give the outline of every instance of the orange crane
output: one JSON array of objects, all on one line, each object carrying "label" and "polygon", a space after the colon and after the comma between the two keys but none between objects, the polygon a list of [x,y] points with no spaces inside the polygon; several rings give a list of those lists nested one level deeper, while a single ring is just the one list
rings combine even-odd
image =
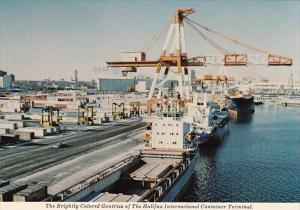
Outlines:
[{"label": "orange crane", "polygon": [[[128,60],[118,61],[106,61],[108,67],[124,67],[123,74],[126,75],[130,72],[136,72],[138,67],[155,67],[156,69],[148,97],[148,105],[147,112],[149,116],[151,113],[151,108],[153,103],[163,103],[163,99],[161,98],[164,84],[169,80],[177,80],[178,84],[179,102],[186,102],[190,101],[191,84],[188,76],[189,74],[188,67],[193,66],[203,66],[214,65],[218,66],[222,65],[227,66],[241,66],[256,65],[279,66],[292,66],[292,59],[286,57],[275,55],[251,46],[211,29],[188,18],[187,16],[195,12],[192,8],[178,8],[172,17],[164,44],[159,59],[150,61],[146,60],[146,56],[145,52],[135,52],[134,59],[131,56]],[[189,58],[188,59],[186,47],[184,29],[184,21],[189,25],[206,41],[219,51],[221,55],[206,56],[205,55]],[[261,54],[230,53],[214,42],[204,34],[201,30],[212,33],[236,44],[255,51]]]}]

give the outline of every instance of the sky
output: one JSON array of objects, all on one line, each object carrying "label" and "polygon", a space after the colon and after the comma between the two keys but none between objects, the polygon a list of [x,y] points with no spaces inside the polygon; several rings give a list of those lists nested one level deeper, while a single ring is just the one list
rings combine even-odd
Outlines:
[{"label": "sky", "polygon": [[[16,80],[62,79],[69,80],[77,68],[79,80],[87,80],[96,79],[99,75],[93,71],[93,66],[103,66],[105,61],[120,60],[121,51],[138,51],[163,27],[168,23],[175,9],[181,7],[191,7],[195,10],[195,14],[190,15],[190,19],[208,26],[211,28],[268,52],[293,58],[295,64],[291,67],[250,67],[237,70],[228,69],[228,71],[244,75],[259,75],[287,82],[289,73],[293,72],[296,78],[300,78],[300,1],[294,0],[281,1],[277,0],[196,0],[192,1],[174,0],[159,1],[133,0],[122,1],[116,0],[0,0],[0,68],[16,75]],[[218,54],[218,52],[199,37],[189,26],[185,25],[186,42],[189,56]],[[239,48],[212,35],[207,34],[219,44],[227,49],[237,52],[254,52],[243,48]],[[147,52],[147,58],[158,59],[165,36],[157,44]],[[218,70],[210,68],[204,69],[199,67],[196,72],[212,72]],[[150,71],[140,70],[138,74],[145,73],[151,75],[155,72],[151,69]],[[115,70],[104,74],[109,74],[119,72]]]}]

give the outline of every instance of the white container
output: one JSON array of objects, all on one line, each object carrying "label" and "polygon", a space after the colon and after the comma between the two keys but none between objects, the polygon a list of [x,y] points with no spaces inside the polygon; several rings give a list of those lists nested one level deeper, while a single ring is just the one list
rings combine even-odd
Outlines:
[{"label": "white container", "polygon": [[55,132],[53,127],[48,127],[50,128],[46,128],[47,132],[47,135],[53,135]]},{"label": "white container", "polygon": [[25,122],[23,121],[10,121],[17,124],[17,128],[21,128],[25,127]]},{"label": "white container", "polygon": [[32,127],[26,127],[24,128],[19,128],[18,131],[23,132],[23,131],[26,132],[33,132],[35,137],[43,137],[47,135],[47,130],[46,128]]},{"label": "white container", "polygon": [[59,134],[60,132],[60,128],[58,127],[53,127],[54,131],[55,134]]},{"label": "white container", "polygon": [[41,120],[41,115],[39,114],[33,114],[26,116],[33,120]]},{"label": "white container", "polygon": [[102,118],[95,118],[94,120],[94,124],[98,125],[102,124]]},{"label": "white container", "polygon": [[24,127],[25,123],[24,121],[17,121],[9,120],[11,121],[5,120],[0,120],[0,123],[16,123],[17,124],[17,128],[21,128]]},{"label": "white container", "polygon": [[34,137],[34,132],[30,132],[20,131],[18,132],[19,138],[20,140],[29,141],[33,139]]},{"label": "white container", "polygon": [[12,129],[16,129],[17,127],[17,123],[7,122],[2,122],[4,121],[0,122],[0,128]]},{"label": "white container", "polygon": [[9,129],[5,128],[0,128],[0,132],[1,136],[3,134],[8,134],[9,133]]},{"label": "white container", "polygon": [[96,112],[96,117],[103,118],[105,118],[107,116],[106,112]]},{"label": "white container", "polygon": [[5,115],[4,118],[6,120],[23,120],[24,119],[24,115],[23,114],[19,115],[21,114],[13,114],[9,115]]}]

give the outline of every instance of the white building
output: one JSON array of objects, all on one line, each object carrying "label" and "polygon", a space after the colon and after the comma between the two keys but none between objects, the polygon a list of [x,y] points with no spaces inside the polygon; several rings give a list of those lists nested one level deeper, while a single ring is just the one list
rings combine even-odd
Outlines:
[{"label": "white building", "polygon": [[12,87],[13,77],[12,75],[3,75],[5,76],[0,76],[0,88],[10,88]]},{"label": "white building", "polygon": [[150,90],[153,79],[151,78],[147,78],[143,80],[138,80],[138,81],[135,87],[135,90],[138,92],[144,93],[149,91]]},{"label": "white building", "polygon": [[257,93],[266,93],[264,92],[273,93],[281,93],[285,94],[292,90],[293,89],[294,92],[300,92],[300,84],[298,83],[294,83],[293,86],[290,84],[282,82],[270,82],[266,83],[260,82],[255,82],[251,85],[253,86],[252,89]]}]

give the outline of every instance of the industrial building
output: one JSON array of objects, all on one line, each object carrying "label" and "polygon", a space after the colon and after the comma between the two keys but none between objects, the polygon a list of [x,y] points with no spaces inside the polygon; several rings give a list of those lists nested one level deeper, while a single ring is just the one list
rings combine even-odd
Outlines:
[{"label": "industrial building", "polygon": [[134,90],[135,86],[137,83],[137,82],[136,78],[129,78],[131,79],[125,78],[99,78],[98,88],[101,92],[110,93],[127,92],[131,90]]},{"label": "industrial building", "polygon": [[2,70],[0,70],[0,88],[10,88],[12,87],[12,83],[15,79],[15,76],[13,74],[7,75],[7,72]]},{"label": "industrial building", "polygon": [[144,93],[149,91],[150,90],[153,79],[149,77],[146,77],[148,78],[138,80],[136,86],[135,85],[135,90],[138,92]]}]

